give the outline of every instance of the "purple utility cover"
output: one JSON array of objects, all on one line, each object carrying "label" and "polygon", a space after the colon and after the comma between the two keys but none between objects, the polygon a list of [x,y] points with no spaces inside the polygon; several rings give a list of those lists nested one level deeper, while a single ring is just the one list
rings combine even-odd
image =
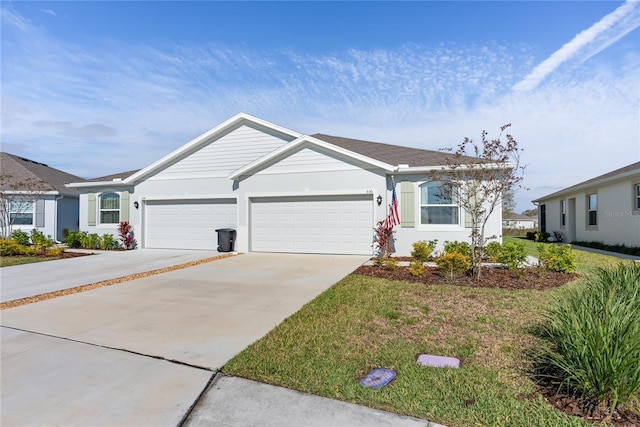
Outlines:
[{"label": "purple utility cover", "polygon": [[456,358],[450,357],[432,355],[422,354],[417,358],[417,363],[425,366],[438,367],[445,367],[458,368],[460,364],[460,360]]},{"label": "purple utility cover", "polygon": [[369,387],[375,389],[381,388],[386,385],[395,378],[396,374],[393,370],[385,368],[379,368],[373,370],[364,378],[360,380],[360,384],[365,387]]}]

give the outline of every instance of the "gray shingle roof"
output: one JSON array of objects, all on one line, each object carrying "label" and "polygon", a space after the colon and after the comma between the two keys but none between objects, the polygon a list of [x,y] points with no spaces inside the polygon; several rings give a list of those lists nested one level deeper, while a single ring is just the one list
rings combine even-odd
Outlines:
[{"label": "gray shingle roof", "polygon": [[93,178],[86,180],[86,182],[93,182],[112,181],[115,179],[121,179],[123,180],[128,177],[138,172],[140,169],[135,170],[122,172],[121,172],[105,176]]},{"label": "gray shingle roof", "polygon": [[[447,159],[452,159],[454,154],[447,152],[406,147],[382,143],[332,136],[318,133],[311,136],[334,145],[394,166],[402,164],[410,165],[408,167],[433,166],[438,166],[447,165]],[[471,162],[478,162],[478,158],[464,156],[460,159],[465,159]]]},{"label": "gray shingle roof", "polygon": [[640,172],[640,162],[636,162],[634,163],[615,170],[596,177],[579,183],[547,195],[536,199],[535,198],[534,202],[541,200],[547,199],[573,190],[579,188],[587,187],[593,184],[597,184],[601,181],[616,177],[616,176],[634,172],[635,171]]},{"label": "gray shingle roof", "polygon": [[78,190],[65,187],[64,183],[85,181],[79,177],[48,166],[48,165],[5,152],[0,152],[0,173],[8,178],[2,180],[3,190],[11,190],[20,191],[25,189],[19,187],[21,182],[29,181],[34,182],[38,181],[43,183],[42,191],[56,191],[61,194],[70,195],[78,195]]}]

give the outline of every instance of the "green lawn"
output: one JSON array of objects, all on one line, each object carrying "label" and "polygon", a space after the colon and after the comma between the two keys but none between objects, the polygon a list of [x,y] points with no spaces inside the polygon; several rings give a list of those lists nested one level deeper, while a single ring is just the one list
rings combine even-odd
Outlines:
[{"label": "green lawn", "polygon": [[6,256],[8,257],[2,256],[4,257],[0,257],[0,267],[5,267],[17,265],[27,264],[48,261],[54,260],[61,259],[61,257],[40,257],[18,256]]},{"label": "green lawn", "polygon": [[[541,343],[531,332],[539,323],[543,309],[565,292],[565,288],[584,285],[584,278],[560,288],[545,292],[525,290],[515,291],[435,285],[420,285],[354,275],[350,275],[308,304],[261,339],[243,351],[223,368],[224,373],[437,422],[450,426],[484,425],[499,426],[535,426],[589,425],[578,418],[568,416],[554,409],[535,393],[534,385],[528,374],[531,350]],[[358,380],[375,367],[388,367],[399,373],[390,385],[374,391],[360,386]],[[461,369],[437,369],[418,366],[414,358],[421,353],[458,357],[462,362]],[[579,272],[588,276],[595,266],[616,265],[619,259],[576,250]],[[518,239],[525,242],[528,252],[537,255],[536,243]],[[465,405],[467,399],[475,399],[475,404]]]}]

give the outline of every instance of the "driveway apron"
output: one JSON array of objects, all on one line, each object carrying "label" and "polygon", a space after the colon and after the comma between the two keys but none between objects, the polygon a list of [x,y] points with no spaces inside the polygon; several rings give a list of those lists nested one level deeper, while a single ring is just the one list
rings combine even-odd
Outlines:
[{"label": "driveway apron", "polygon": [[[251,253],[106,287],[1,311],[2,337],[2,425],[66,424],[85,425],[177,425],[217,370],[236,354],[364,262],[366,257]],[[81,413],[80,407],[86,408],[86,414],[74,416]]]}]

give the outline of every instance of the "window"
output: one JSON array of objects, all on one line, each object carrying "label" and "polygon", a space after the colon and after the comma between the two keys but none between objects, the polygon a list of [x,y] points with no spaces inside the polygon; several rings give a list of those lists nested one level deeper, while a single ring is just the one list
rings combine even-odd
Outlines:
[{"label": "window", "polygon": [[15,199],[9,202],[10,212],[10,222],[14,225],[33,225],[34,211],[34,204],[32,201]]},{"label": "window", "polygon": [[564,227],[565,225],[566,227],[566,200],[561,200],[560,203],[561,218],[561,222],[560,225]]},{"label": "window", "polygon": [[640,184],[635,184],[634,187],[634,210],[640,211]]},{"label": "window", "polygon": [[440,182],[435,181],[426,183],[420,186],[420,203],[421,225],[428,225],[440,224],[449,225],[455,225],[459,224],[459,208],[457,203],[457,199],[454,194],[447,195],[442,192]]},{"label": "window", "polygon": [[106,193],[100,196],[100,223],[105,224],[115,224],[119,223],[120,213],[120,196],[115,193]]},{"label": "window", "polygon": [[597,226],[597,194],[588,194],[587,197],[587,226]]},{"label": "window", "polygon": [[547,205],[543,204],[539,206],[539,214],[540,228],[540,232],[545,233],[546,231],[546,206]]}]

